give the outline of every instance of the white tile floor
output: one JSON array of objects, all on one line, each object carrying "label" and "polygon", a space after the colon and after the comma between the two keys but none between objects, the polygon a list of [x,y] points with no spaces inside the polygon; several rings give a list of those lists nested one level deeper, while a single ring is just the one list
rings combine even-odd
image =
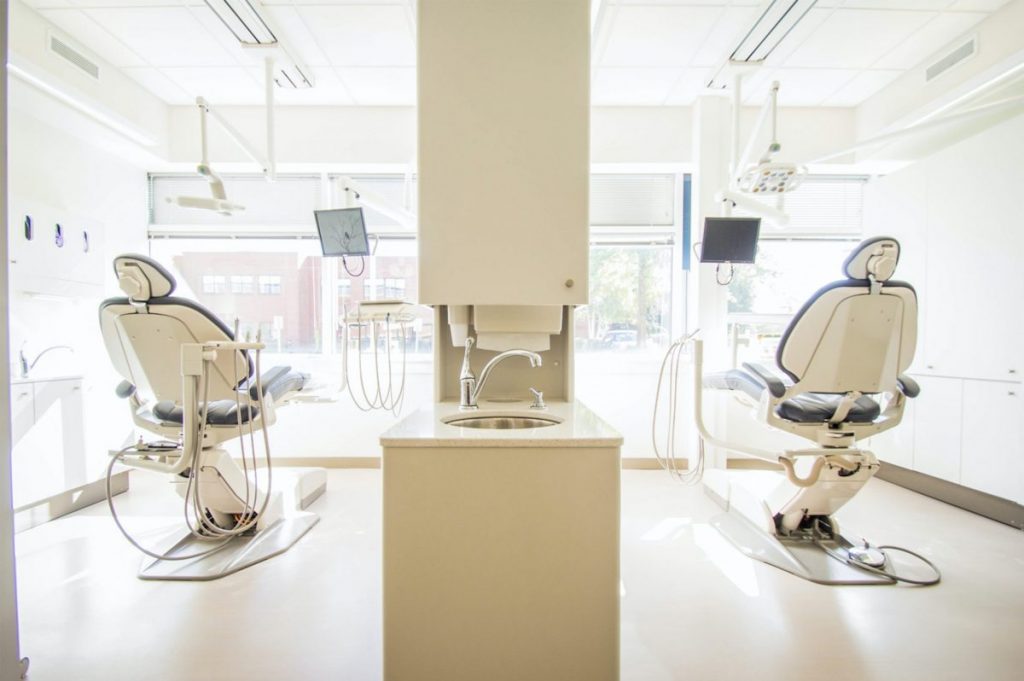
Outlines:
[{"label": "white tile floor", "polygon": [[[852,529],[876,542],[904,545],[930,557],[944,570],[944,583],[933,588],[818,586],[743,557],[706,523],[719,509],[696,488],[683,488],[659,471],[623,471],[623,525],[622,680],[627,681],[682,679],[886,679],[1020,679],[1024,670],[1024,533],[875,480],[839,514],[848,534]],[[32,658],[31,681],[148,680],[375,680],[380,678],[380,472],[376,470],[331,470],[328,494],[313,506],[323,521],[290,552],[223,580],[207,583],[142,582],[134,577],[139,557],[120,537],[103,504],[17,535],[23,651]],[[117,500],[129,525],[145,532],[173,524],[181,504],[158,476],[135,474],[132,491]]]}]

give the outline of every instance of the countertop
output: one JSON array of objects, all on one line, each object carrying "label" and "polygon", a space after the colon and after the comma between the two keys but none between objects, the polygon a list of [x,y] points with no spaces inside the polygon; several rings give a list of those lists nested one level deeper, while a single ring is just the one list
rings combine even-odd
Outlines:
[{"label": "countertop", "polygon": [[[478,410],[461,412],[457,403],[451,402],[436,403],[431,407],[422,408],[412,413],[381,435],[380,442],[383,447],[495,447],[536,448],[559,447],[618,447],[624,442],[620,434],[579,401],[563,402],[551,401],[544,410],[530,409],[530,401],[512,402],[496,402],[481,400]],[[551,426],[505,430],[461,427],[447,424],[443,419],[462,416],[473,417],[502,416],[517,416],[556,419],[561,422]]]}]

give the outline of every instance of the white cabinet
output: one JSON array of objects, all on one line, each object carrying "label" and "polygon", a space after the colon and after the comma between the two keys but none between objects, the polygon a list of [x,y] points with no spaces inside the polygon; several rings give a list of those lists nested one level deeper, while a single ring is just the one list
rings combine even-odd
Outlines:
[{"label": "white cabinet", "polygon": [[63,377],[54,379],[19,379],[11,384],[12,450],[13,487],[15,506],[20,507],[87,483],[82,381],[80,377]]},{"label": "white cabinet", "polygon": [[1024,504],[1024,446],[1021,441],[1024,434],[1024,401],[1019,384],[988,381],[966,380],[963,384],[963,446],[961,454],[961,484]]},{"label": "white cabinet", "polygon": [[922,334],[926,338],[923,362],[925,369],[942,375],[995,380],[1014,380],[1022,373],[1020,338],[1024,314],[1018,302],[1024,297],[1024,277],[1019,275],[1020,255],[1024,250],[1024,234],[1014,216],[1018,214],[1019,155],[1024,152],[1024,139],[1019,126],[1011,133],[999,134],[994,130],[949,148],[921,162],[927,179],[927,279],[919,284],[926,309]]},{"label": "white cabinet", "polygon": [[590,0],[421,0],[417,11],[418,73],[419,302],[430,305],[570,305],[588,302]]},{"label": "white cabinet", "polygon": [[922,392],[915,400],[913,469],[932,476],[960,483],[960,457],[962,430],[963,380],[952,378],[918,377]]}]

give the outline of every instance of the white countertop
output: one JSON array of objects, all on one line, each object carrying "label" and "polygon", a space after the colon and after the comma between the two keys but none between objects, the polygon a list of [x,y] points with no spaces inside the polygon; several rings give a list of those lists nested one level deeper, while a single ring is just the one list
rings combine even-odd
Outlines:
[{"label": "white countertop", "polygon": [[[516,447],[520,448],[573,447],[620,447],[623,440],[620,434],[580,402],[549,402],[544,410],[530,409],[530,401],[514,402],[493,402],[482,399],[477,410],[461,412],[457,403],[451,402],[438,403],[412,413],[381,435],[380,442],[383,447]],[[554,419],[561,422],[550,426],[506,430],[462,427],[446,424],[444,419],[462,417],[513,416]]]}]

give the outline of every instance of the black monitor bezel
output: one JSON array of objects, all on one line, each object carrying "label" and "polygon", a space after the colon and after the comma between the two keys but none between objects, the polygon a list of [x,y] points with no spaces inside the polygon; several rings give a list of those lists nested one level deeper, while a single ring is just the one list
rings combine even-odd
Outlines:
[{"label": "black monitor bezel", "polygon": [[[760,235],[760,230],[762,219],[759,217],[705,217],[704,228],[702,235],[700,254],[700,262],[703,264],[754,264],[756,260]],[[710,222],[727,223],[754,222],[756,226],[754,231],[753,248],[753,254],[749,260],[744,260],[706,259],[704,251],[705,239]]]}]

